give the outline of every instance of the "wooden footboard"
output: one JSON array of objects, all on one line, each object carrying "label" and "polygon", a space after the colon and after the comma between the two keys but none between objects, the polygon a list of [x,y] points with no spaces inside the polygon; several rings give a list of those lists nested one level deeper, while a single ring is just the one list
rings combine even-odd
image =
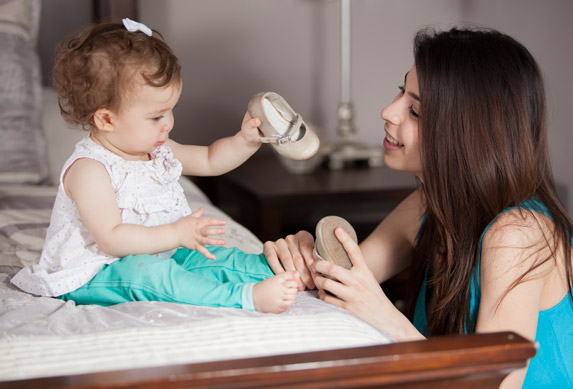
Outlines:
[{"label": "wooden footboard", "polygon": [[0,387],[15,388],[26,388],[39,387],[44,388],[63,387],[86,388],[172,388],[195,387],[256,388],[282,387],[311,388],[341,388],[376,387],[425,388],[432,387],[449,388],[478,387],[482,388],[497,387],[508,374],[515,370],[526,366],[527,360],[536,354],[534,343],[513,333],[492,333],[466,336],[438,337],[423,341],[407,342],[376,346],[214,362],[106,372],[0,383]]}]

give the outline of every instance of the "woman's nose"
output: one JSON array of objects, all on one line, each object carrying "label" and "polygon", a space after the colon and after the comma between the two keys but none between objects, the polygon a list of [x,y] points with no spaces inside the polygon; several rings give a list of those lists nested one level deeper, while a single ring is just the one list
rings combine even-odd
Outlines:
[{"label": "woman's nose", "polygon": [[396,105],[396,101],[393,102],[393,103],[383,109],[382,110],[380,114],[381,118],[386,121],[392,123],[390,124],[398,125],[400,122],[400,117],[398,113]]}]

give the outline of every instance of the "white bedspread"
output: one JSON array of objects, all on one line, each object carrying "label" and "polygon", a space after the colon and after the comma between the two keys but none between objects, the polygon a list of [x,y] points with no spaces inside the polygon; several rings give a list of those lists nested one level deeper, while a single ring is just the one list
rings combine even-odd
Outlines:
[{"label": "white bedspread", "polygon": [[[57,299],[33,296],[17,289],[9,281],[22,265],[35,259],[39,254],[48,222],[55,189],[38,187],[0,187],[0,381],[114,370],[241,358],[381,344],[392,341],[390,337],[344,310],[329,305],[318,299],[313,291],[302,292],[298,294],[295,304],[282,314],[265,314],[228,308],[215,308],[156,302],[132,302],[108,307],[92,306],[76,306],[74,302],[65,302]],[[211,204],[198,189],[187,183],[186,189],[192,210],[200,205],[204,206],[208,215],[227,219],[227,243],[249,252],[261,252],[262,244],[257,238]]]}]

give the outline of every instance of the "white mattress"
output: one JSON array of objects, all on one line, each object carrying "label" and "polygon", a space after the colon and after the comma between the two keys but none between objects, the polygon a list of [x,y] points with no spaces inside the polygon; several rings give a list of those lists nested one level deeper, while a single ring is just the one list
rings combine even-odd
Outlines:
[{"label": "white mattress", "polygon": [[[325,303],[317,298],[314,291],[299,292],[294,305],[282,314],[265,314],[228,308],[215,308],[156,302],[132,302],[108,307],[92,306],[76,306],[74,302],[29,295],[10,284],[9,279],[25,264],[36,259],[41,250],[55,192],[53,187],[0,187],[0,381],[145,367],[241,358],[391,343],[391,338],[348,312]],[[201,205],[205,207],[207,216],[215,216],[227,219],[227,244],[249,252],[260,253],[263,244],[251,233],[219,210],[190,182],[184,181],[184,185],[192,210]]]}]

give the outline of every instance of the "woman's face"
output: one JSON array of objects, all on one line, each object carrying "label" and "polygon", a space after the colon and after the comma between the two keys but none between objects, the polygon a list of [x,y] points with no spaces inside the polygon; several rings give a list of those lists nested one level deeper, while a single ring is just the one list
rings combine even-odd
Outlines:
[{"label": "woman's face", "polygon": [[415,174],[420,179],[422,179],[422,169],[420,147],[421,149],[421,135],[419,131],[418,120],[418,115],[420,108],[419,89],[415,64],[405,76],[404,84],[391,104],[382,110],[381,116],[385,123],[384,127],[386,134],[384,141],[384,161],[386,165],[393,169],[407,172]]}]

